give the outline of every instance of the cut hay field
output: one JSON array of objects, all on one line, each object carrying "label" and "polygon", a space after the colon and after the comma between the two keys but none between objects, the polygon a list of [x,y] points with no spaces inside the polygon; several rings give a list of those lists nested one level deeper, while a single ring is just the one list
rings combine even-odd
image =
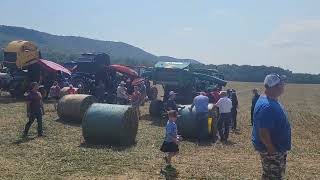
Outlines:
[{"label": "cut hay field", "polygon": [[[90,146],[83,143],[81,126],[59,122],[51,104],[46,104],[46,114],[44,118],[44,138],[37,138],[35,123],[31,129],[29,139],[25,140],[20,138],[21,132],[26,122],[25,106],[24,102],[18,102],[6,97],[0,97],[0,179],[135,179],[162,179],[166,177],[160,174],[160,169],[164,167],[163,156],[159,149],[163,140],[164,128],[158,123],[152,122],[148,114],[148,104],[142,108],[142,117],[139,123],[139,128],[136,145],[128,148],[121,148],[101,146]],[[187,141],[181,142],[180,155],[173,161],[178,173],[178,179],[259,179],[261,171],[260,159],[251,144],[250,110],[251,96],[251,89],[255,87],[263,89],[261,84],[232,82],[228,86],[237,89],[240,106],[238,118],[240,132],[236,134],[231,134],[230,143],[225,145],[218,142],[209,146],[199,146],[193,142]],[[320,179],[320,85],[294,85],[286,86],[286,93],[281,99],[288,111],[293,130],[293,150],[288,154],[287,179]]]}]

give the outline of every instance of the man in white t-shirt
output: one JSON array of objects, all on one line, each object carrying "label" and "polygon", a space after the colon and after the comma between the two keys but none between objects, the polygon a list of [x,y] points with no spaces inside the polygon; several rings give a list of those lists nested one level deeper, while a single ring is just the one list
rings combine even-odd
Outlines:
[{"label": "man in white t-shirt", "polygon": [[229,129],[231,118],[232,101],[227,97],[227,92],[225,91],[221,91],[220,93],[220,97],[221,97],[217,103],[214,105],[217,106],[219,108],[219,112],[220,114],[217,126],[219,133],[221,143],[222,142],[226,142],[229,136]]}]

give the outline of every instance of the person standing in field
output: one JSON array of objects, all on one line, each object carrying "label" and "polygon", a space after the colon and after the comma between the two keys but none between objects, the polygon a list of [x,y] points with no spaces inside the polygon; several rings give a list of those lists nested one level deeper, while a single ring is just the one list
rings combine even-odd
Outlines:
[{"label": "person standing in field", "polygon": [[29,120],[25,126],[24,132],[23,133],[23,137],[26,137],[31,126],[35,119],[37,119],[37,129],[38,135],[40,138],[43,134],[42,123],[42,116],[44,115],[44,111],[41,93],[37,90],[39,90],[39,86],[37,82],[33,82],[32,84],[31,82],[31,90],[27,97],[27,116],[29,119]]},{"label": "person standing in field", "polygon": [[128,98],[127,88],[125,87],[126,83],[123,81],[122,80],[117,88],[117,103],[121,105],[126,105],[128,102],[129,96]]},{"label": "person standing in field", "polygon": [[56,80],[53,84],[53,85],[50,89],[50,97],[52,97],[54,101],[54,109],[57,110],[57,104],[59,100],[60,96],[60,90],[61,90],[60,86],[59,86],[57,81]]},{"label": "person standing in field", "polygon": [[131,96],[131,103],[132,107],[136,109],[138,116],[139,118],[140,116],[140,112],[139,107],[141,102],[140,98],[141,100],[141,93],[139,92],[139,88],[138,86],[134,86],[134,90]]},{"label": "person standing in field", "polygon": [[173,110],[169,110],[168,113],[169,120],[167,122],[166,128],[165,137],[164,141],[160,149],[162,152],[167,153],[169,154],[163,158],[166,160],[167,167],[165,168],[172,168],[171,163],[172,157],[176,156],[178,154],[179,150],[178,142],[181,140],[180,136],[178,136],[177,131],[177,126],[175,122],[176,122],[178,115],[177,111]]},{"label": "person standing in field", "polygon": [[220,93],[220,97],[221,97],[217,103],[214,105],[217,106],[219,109],[219,119],[217,125],[218,130],[221,142],[226,142],[229,136],[229,134],[230,122],[232,117],[231,113],[232,107],[232,102],[227,96],[227,92],[225,91],[221,91]]},{"label": "person standing in field", "polygon": [[231,95],[232,107],[231,111],[232,119],[232,130],[235,131],[237,130],[237,119],[238,109],[239,105],[238,100],[236,93],[237,92],[233,89],[232,88]]},{"label": "person standing in field", "polygon": [[208,119],[208,108],[209,98],[207,97],[205,92],[200,92],[200,95],[196,96],[194,99],[192,104],[190,108],[189,107],[190,112],[192,111],[193,107],[195,107],[196,115],[198,140],[200,143],[205,140],[208,136],[208,129],[207,125]]},{"label": "person standing in field", "polygon": [[262,169],[262,179],[284,179],[285,172],[286,166],[287,152],[291,149],[291,129],[290,124],[288,120],[287,114],[284,108],[279,102],[279,98],[284,92],[285,82],[285,77],[275,74],[271,74],[266,76],[264,82],[265,90],[265,94],[260,96],[255,106],[254,111],[253,119],[252,142],[255,148],[259,153],[261,157]]},{"label": "person standing in field", "polygon": [[258,100],[260,96],[257,89],[256,88],[252,90],[253,94],[252,100],[251,111],[251,126],[253,126],[253,118],[254,108],[256,104],[256,103]]},{"label": "person standing in field", "polygon": [[67,94],[76,94],[76,90],[74,88],[72,84],[70,84],[68,89],[67,90]]}]

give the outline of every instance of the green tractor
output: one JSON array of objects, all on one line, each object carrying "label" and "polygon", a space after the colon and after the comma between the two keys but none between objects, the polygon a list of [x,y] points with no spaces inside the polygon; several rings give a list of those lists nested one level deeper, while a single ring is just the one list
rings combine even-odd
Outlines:
[{"label": "green tractor", "polygon": [[145,72],[143,76],[148,78],[154,82],[154,84],[159,84],[163,86],[164,92],[163,100],[152,99],[149,110],[151,116],[158,117],[163,113],[168,96],[170,91],[173,91],[177,93],[176,100],[177,104],[191,104],[195,96],[201,91],[207,91],[211,87],[219,87],[226,86],[227,82],[223,80],[223,76],[215,70],[210,70],[194,69],[190,63],[184,62],[158,62],[152,70]]}]

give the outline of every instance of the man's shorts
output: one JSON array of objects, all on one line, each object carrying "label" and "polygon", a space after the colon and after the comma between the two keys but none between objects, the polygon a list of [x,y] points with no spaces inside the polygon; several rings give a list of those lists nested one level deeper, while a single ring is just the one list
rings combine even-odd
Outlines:
[{"label": "man's shorts", "polygon": [[262,179],[283,179],[285,174],[286,164],[287,153],[285,152],[277,152],[270,155],[266,152],[260,152],[261,159],[263,172],[262,177]]}]

